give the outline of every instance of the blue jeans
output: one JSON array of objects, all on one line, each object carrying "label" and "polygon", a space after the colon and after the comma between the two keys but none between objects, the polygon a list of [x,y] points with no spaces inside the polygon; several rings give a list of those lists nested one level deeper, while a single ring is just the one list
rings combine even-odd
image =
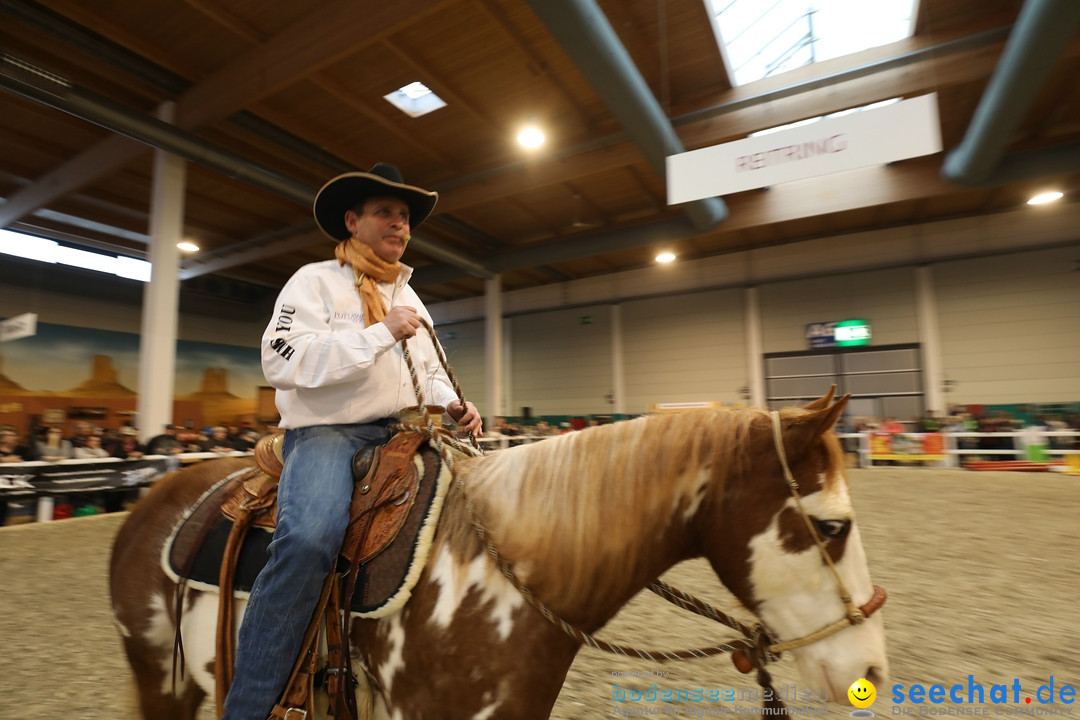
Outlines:
[{"label": "blue jeans", "polygon": [[386,443],[391,433],[383,423],[315,426],[286,430],[283,447],[284,465],[279,485],[277,527],[268,548],[270,559],[256,579],[239,632],[233,684],[226,698],[224,720],[266,720],[284,690],[326,577],[333,568],[347,527],[353,482],[350,459],[360,447]]}]

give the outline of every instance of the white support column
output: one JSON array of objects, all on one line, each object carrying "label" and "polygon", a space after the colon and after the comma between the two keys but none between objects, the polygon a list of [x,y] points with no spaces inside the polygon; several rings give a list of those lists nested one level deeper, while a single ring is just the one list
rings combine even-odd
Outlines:
[{"label": "white support column", "polygon": [[[178,321],[179,265],[180,253],[176,244],[182,240],[186,163],[180,158],[158,150],[154,153],[153,180],[149,227],[149,257],[152,267],[150,282],[145,285],[142,314],[137,405],[137,418],[141,436],[144,440],[161,433],[163,425],[173,421],[173,401],[175,378],[175,359]],[[172,121],[176,105],[168,102],[159,109],[158,119]]]},{"label": "white support column", "polygon": [[611,310],[612,377],[613,413],[618,414],[624,414],[626,405],[625,400],[625,380],[621,305],[615,303]]},{"label": "white support column", "polygon": [[503,399],[503,327],[501,282],[500,276],[485,280],[485,355],[487,408],[480,408],[481,414],[485,414],[485,428],[492,429],[496,424],[496,417],[502,413]]},{"label": "white support column", "polygon": [[510,415],[513,404],[513,380],[512,365],[513,349],[512,322],[511,318],[504,318],[502,325],[502,401],[502,407],[499,413],[505,416]]},{"label": "white support column", "polygon": [[758,292],[756,287],[747,287],[744,293],[747,351],[747,366],[750,397],[749,405],[756,407],[764,407],[766,403],[766,396],[763,367],[763,352],[762,329]]},{"label": "white support column", "polygon": [[947,410],[944,394],[944,380],[942,366],[940,337],[932,268],[928,266],[921,266],[916,269],[916,307],[923,368],[923,388],[926,411],[934,411],[939,417],[945,415]]}]

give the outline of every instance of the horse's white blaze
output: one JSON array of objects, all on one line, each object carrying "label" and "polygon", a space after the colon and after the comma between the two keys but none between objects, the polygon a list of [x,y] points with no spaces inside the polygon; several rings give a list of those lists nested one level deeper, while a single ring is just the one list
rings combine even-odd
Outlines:
[{"label": "horse's white blaze", "polygon": [[[834,577],[824,562],[816,545],[798,553],[784,552],[776,517],[766,530],[751,540],[751,577],[756,597],[760,599],[759,613],[763,621],[783,640],[795,639],[816,631],[844,617],[846,613]],[[876,614],[867,621],[792,652],[805,681],[815,688],[828,691],[830,699],[846,702],[847,687],[874,667],[885,677],[888,669],[881,614]],[[837,571],[858,606],[866,603],[872,595],[873,589],[858,527],[853,521]],[[820,519],[854,519],[846,486],[840,481],[827,492],[817,492],[802,499],[805,511]],[[793,577],[800,579],[796,585],[790,581]]]},{"label": "horse's white blaze", "polygon": [[438,586],[438,596],[430,621],[442,629],[449,629],[466,597],[474,590],[481,591],[480,605],[490,604],[488,615],[500,639],[504,641],[511,635],[515,615],[524,602],[519,592],[493,572],[485,554],[481,553],[465,566],[457,562],[448,548],[442,547],[432,569],[429,582]]},{"label": "horse's white blaze", "polygon": [[389,695],[392,689],[393,680],[396,674],[405,668],[404,654],[405,632],[400,613],[396,613],[387,620],[388,630],[386,634],[387,643],[389,651],[386,660],[375,668],[375,673],[384,692]]}]

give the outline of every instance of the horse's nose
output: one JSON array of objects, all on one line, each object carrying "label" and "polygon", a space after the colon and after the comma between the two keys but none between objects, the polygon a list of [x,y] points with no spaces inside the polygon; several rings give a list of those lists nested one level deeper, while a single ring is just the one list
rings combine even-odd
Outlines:
[{"label": "horse's nose", "polygon": [[885,671],[881,668],[877,666],[870,666],[866,671],[863,677],[876,687],[883,684],[887,681],[887,677]]}]

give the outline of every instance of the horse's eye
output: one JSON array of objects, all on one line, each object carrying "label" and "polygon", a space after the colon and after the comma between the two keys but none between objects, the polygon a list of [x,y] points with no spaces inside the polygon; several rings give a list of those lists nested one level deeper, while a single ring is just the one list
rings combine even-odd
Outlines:
[{"label": "horse's eye", "polygon": [[828,520],[815,520],[816,525],[823,538],[827,540],[832,539],[840,539],[846,537],[850,530],[851,520],[840,520],[830,519]]}]

